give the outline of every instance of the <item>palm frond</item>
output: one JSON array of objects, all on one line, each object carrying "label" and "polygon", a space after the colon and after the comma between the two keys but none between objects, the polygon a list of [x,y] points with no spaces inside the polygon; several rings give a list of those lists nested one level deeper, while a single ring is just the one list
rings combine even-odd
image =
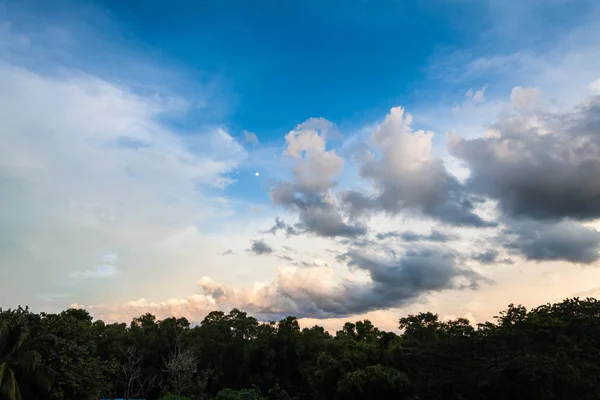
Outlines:
[{"label": "palm frond", "polygon": [[13,389],[14,397],[10,400],[23,400],[23,398],[18,384],[15,376],[14,371],[11,370],[11,376],[13,384]]},{"label": "palm frond", "polygon": [[8,369],[7,362],[2,362],[4,363],[0,364],[0,389],[1,387],[5,377],[5,373],[7,370]]}]

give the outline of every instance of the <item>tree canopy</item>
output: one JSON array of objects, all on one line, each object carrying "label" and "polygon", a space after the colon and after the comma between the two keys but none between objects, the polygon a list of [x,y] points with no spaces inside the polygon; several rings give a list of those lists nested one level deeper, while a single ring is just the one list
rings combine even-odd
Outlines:
[{"label": "tree canopy", "polygon": [[444,322],[430,312],[399,318],[398,333],[381,331],[368,320],[347,323],[333,335],[318,325],[301,329],[296,317],[288,317],[278,322],[263,323],[239,310],[210,312],[199,324],[193,325],[183,317],[159,320],[150,313],[134,318],[130,324],[95,321],[86,310],[70,309],[57,314],[35,313],[26,308],[0,310],[0,400],[93,400],[105,398],[184,400],[213,399],[221,400],[388,399],[429,399],[468,400],[520,398],[525,399],[600,399],[600,302],[595,299],[572,298],[556,304],[548,304],[529,310],[521,306],[510,305],[491,322],[473,325],[463,318]]}]

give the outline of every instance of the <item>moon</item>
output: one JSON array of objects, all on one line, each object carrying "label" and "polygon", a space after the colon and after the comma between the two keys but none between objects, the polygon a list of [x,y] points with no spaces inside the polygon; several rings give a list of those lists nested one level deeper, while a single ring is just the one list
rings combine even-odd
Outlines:
[{"label": "moon", "polygon": [[260,175],[259,172],[255,172],[255,176],[259,177],[258,176]]}]

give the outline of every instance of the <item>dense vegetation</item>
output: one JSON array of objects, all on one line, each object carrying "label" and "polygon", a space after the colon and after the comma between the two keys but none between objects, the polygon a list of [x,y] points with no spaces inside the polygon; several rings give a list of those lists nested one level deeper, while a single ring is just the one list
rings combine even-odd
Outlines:
[{"label": "dense vegetation", "polygon": [[234,309],[230,313],[212,312],[197,326],[192,327],[186,319],[169,318],[161,321],[149,314],[134,319],[129,325],[96,321],[84,310],[70,309],[59,314],[33,313],[26,309],[0,310],[0,399],[93,399],[114,397],[180,400],[187,399],[387,399],[600,399],[600,301],[593,299],[580,300],[576,298],[530,310],[512,305],[492,322],[472,326],[465,318],[442,323],[435,314],[423,313],[399,319],[400,335],[379,330],[367,320],[347,324],[332,336],[319,326],[301,329],[295,318],[289,317],[276,323],[262,324],[245,313]]}]

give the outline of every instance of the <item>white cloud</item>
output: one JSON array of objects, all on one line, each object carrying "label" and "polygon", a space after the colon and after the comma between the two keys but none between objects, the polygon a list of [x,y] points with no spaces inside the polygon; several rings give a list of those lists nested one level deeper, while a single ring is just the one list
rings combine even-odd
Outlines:
[{"label": "white cloud", "polygon": [[[196,226],[227,211],[227,202],[206,196],[201,188],[211,186],[222,187],[230,182],[227,176],[245,157],[245,150],[226,132],[220,128],[183,137],[159,122],[161,115],[180,103],[154,96],[144,97],[133,93],[126,88],[92,76],[64,74],[60,77],[46,76],[15,66],[0,63],[0,168],[0,182],[3,200],[0,210],[0,246],[4,268],[0,272],[0,281],[18,280],[20,284],[3,288],[0,300],[2,304],[29,303],[35,293],[48,290],[48,286],[61,286],[65,276],[95,277],[115,275],[116,270],[110,265],[94,270],[82,270],[81,266],[94,265],[104,256],[109,265],[114,253],[119,255],[120,278],[111,285],[108,292],[121,293],[128,286],[134,292],[167,293],[177,287],[161,287],[161,282],[173,273],[167,266],[175,264],[184,276],[190,273],[197,256],[210,247],[210,240],[199,234]],[[82,300],[111,295],[105,290],[83,285],[65,290]]]},{"label": "white cloud", "polygon": [[600,95],[600,78],[590,83],[589,88],[591,94],[594,95]]},{"label": "white cloud", "polygon": [[538,105],[540,100],[541,94],[540,90],[534,87],[524,88],[520,86],[516,86],[511,90],[510,97],[511,104],[516,108],[521,110],[525,110],[530,109]]},{"label": "white cloud", "polygon": [[333,178],[341,173],[344,165],[344,160],[336,154],[335,150],[326,150],[326,144],[328,136],[333,129],[333,125],[329,121],[322,119],[310,119],[291,131],[286,136],[286,141],[287,145],[286,154],[296,159],[302,160],[295,167],[294,172],[298,185],[303,189],[314,191],[326,191],[329,187]]}]

